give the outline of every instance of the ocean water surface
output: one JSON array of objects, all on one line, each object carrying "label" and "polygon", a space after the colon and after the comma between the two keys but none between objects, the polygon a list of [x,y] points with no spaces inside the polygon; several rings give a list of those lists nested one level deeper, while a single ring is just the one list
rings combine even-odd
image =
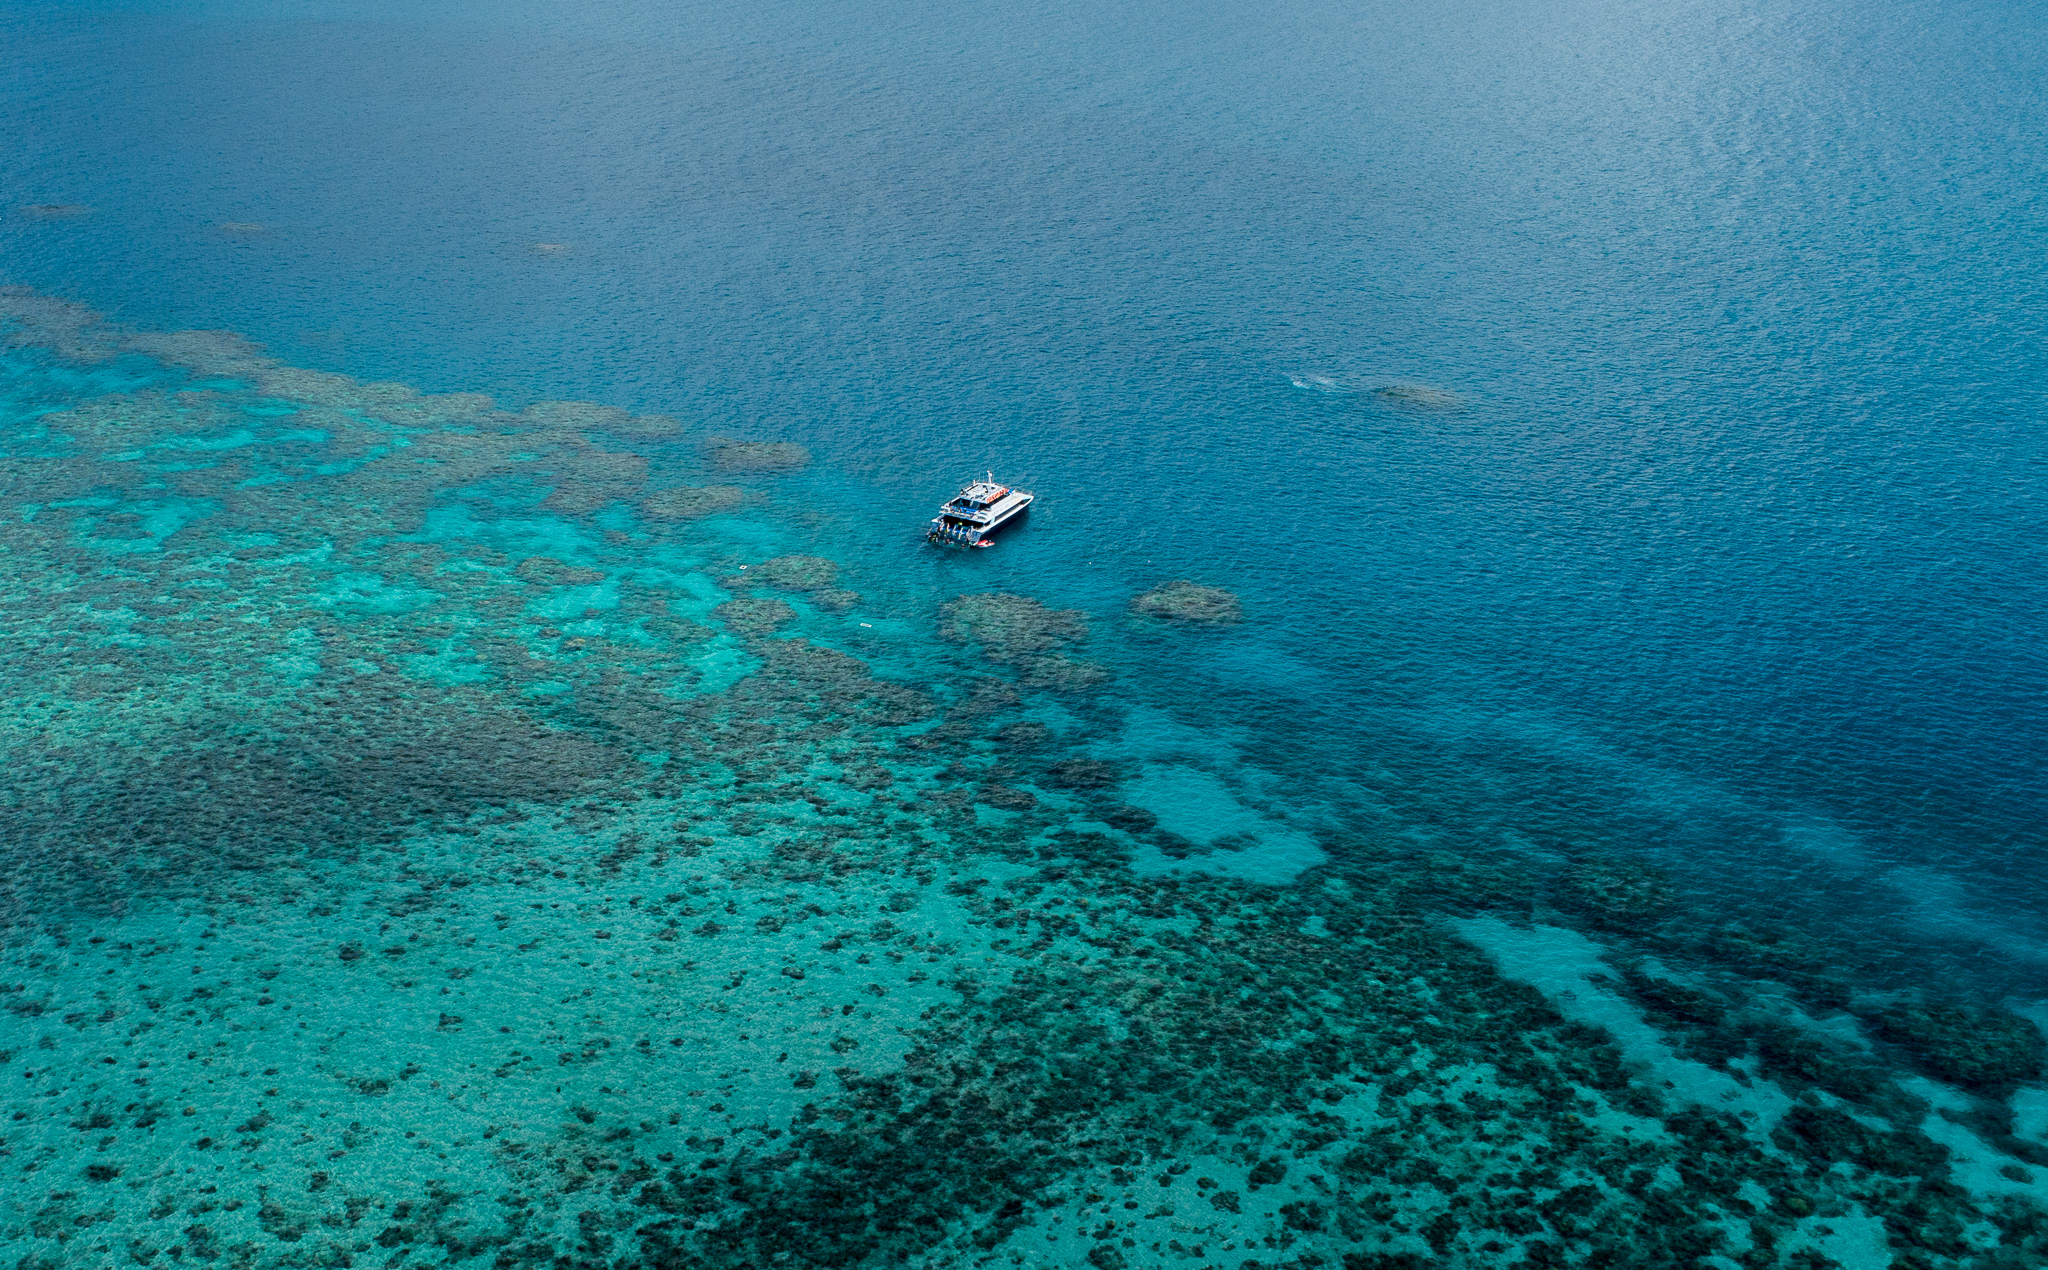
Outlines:
[{"label": "ocean water surface", "polygon": [[[9,1266],[407,1266],[2024,1267],[2048,1262],[2047,510],[2046,47],[2027,5],[1826,3],[1074,6],[775,5],[753,8],[0,3],[0,617],[6,632],[0,763],[0,1261]],[[991,470],[1039,499],[987,552],[929,547],[920,526],[963,479]]]}]

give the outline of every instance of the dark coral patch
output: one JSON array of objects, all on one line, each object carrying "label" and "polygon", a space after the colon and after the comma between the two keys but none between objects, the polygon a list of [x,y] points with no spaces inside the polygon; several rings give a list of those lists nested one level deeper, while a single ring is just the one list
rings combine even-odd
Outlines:
[{"label": "dark coral patch", "polygon": [[785,442],[756,442],[736,440],[728,437],[712,437],[703,444],[706,454],[716,466],[729,471],[773,473],[792,471],[808,466],[811,459],[810,451],[803,445]]},{"label": "dark coral patch", "polygon": [[725,622],[729,629],[742,634],[766,634],[795,619],[797,612],[786,603],[775,599],[735,599],[721,604],[713,610],[713,615]]},{"label": "dark coral patch", "polygon": [[2041,1075],[2048,1052],[2048,1040],[2032,1022],[2004,1010],[1938,1005],[1900,1005],[1876,1012],[1869,1020],[1879,1035],[1903,1048],[1932,1075],[1970,1090],[2001,1095]]},{"label": "dark coral patch", "polygon": [[1133,614],[1192,625],[1217,626],[1233,625],[1242,620],[1242,606],[1237,597],[1227,590],[1176,579],[1130,600],[1129,609]]},{"label": "dark coral patch", "polygon": [[748,492],[736,485],[676,487],[660,491],[647,498],[641,505],[643,512],[655,520],[684,520],[701,518],[733,510],[745,504],[748,498]]},{"label": "dark coral patch", "polygon": [[833,561],[822,557],[807,555],[786,555],[773,558],[749,569],[749,580],[792,590],[817,590],[830,587],[837,575],[838,567]]}]

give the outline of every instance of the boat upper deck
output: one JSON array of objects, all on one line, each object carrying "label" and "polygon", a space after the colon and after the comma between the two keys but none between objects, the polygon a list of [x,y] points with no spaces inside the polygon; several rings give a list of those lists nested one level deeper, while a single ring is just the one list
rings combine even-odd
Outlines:
[{"label": "boat upper deck", "polygon": [[986,523],[1015,509],[1031,499],[1031,494],[987,480],[972,482],[940,509],[942,517],[977,523]]},{"label": "boat upper deck", "polygon": [[951,505],[957,506],[962,505],[975,508],[993,505],[1012,492],[1009,488],[990,481],[977,481],[971,483],[953,498]]}]

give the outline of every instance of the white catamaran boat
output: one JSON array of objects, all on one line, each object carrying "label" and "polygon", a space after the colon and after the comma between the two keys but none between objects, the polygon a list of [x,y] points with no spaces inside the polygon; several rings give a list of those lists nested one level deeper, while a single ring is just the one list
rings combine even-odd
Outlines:
[{"label": "white catamaran boat", "polygon": [[996,529],[1022,515],[1034,499],[1034,494],[995,483],[991,471],[987,479],[969,483],[948,503],[942,507],[940,516],[930,522],[927,537],[932,542],[979,547],[993,546],[990,535]]}]

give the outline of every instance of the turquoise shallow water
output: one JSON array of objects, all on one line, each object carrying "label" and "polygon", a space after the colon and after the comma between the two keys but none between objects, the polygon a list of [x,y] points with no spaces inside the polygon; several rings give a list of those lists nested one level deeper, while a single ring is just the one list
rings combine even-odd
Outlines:
[{"label": "turquoise shallow water", "polygon": [[[7,708],[0,716],[0,1239],[9,1265],[785,1265],[2014,1267],[2048,1259],[2042,817],[2041,347],[2040,46],[2019,8],[1727,4],[1679,9],[775,9],[743,17],[625,5],[481,10],[6,6],[0,253],[0,458]],[[1030,520],[985,553],[930,550],[915,529],[959,479],[991,466],[1040,493]]]}]

